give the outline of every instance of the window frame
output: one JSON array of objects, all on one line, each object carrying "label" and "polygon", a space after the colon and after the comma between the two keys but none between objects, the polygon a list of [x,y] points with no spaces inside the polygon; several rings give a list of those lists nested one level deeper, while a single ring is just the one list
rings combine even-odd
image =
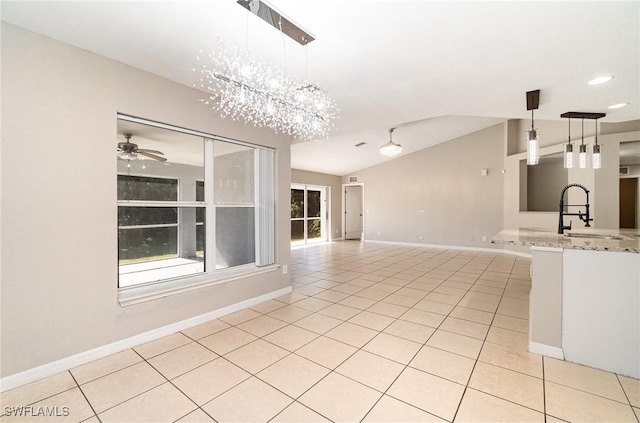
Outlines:
[{"label": "window frame", "polygon": [[[215,203],[214,198],[214,148],[215,140],[252,148],[254,156],[253,177],[256,182],[259,175],[259,164],[257,158],[259,150],[272,151],[272,166],[275,161],[275,149],[179,127],[124,114],[118,113],[116,119],[167,130],[180,132],[202,138],[204,145],[204,165],[203,180],[196,178],[196,184],[200,181],[204,183],[204,201],[180,201],[181,178],[165,176],[135,175],[140,176],[167,179],[178,179],[178,201],[117,200],[118,207],[178,207],[178,224],[167,224],[178,227],[178,253],[180,249],[181,238],[180,231],[180,208],[205,208],[205,221],[198,223],[196,217],[196,226],[205,224],[204,259],[204,271],[184,276],[174,277],[118,288],[118,300],[122,307],[204,287],[228,282],[248,276],[274,271],[279,267],[275,262],[275,256],[272,262],[258,266],[258,230],[257,225],[254,232],[255,242],[255,255],[254,262],[216,270],[216,210],[220,207],[250,207],[254,209],[256,226],[258,222],[257,211],[259,207],[258,184],[255,184],[253,202],[249,203]],[[276,239],[273,235],[268,248],[275,251]],[[276,189],[275,171],[271,181],[271,189],[274,193]],[[272,206],[275,211],[275,200]],[[163,225],[148,225],[154,227]],[[118,221],[115,226],[119,228]],[[118,270],[118,281],[120,275]]]}]

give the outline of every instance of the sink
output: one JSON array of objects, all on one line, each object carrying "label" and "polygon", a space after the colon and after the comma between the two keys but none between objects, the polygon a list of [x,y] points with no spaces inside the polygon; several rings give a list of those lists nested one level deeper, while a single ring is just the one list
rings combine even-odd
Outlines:
[{"label": "sink", "polygon": [[575,238],[593,239],[616,240],[629,240],[630,238],[621,235],[615,234],[609,234],[587,233],[574,233],[569,232],[563,235],[566,237]]}]

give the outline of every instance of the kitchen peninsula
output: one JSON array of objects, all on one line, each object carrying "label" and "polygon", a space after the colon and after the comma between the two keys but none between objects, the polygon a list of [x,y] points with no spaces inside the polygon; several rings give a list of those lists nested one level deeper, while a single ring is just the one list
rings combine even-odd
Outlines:
[{"label": "kitchen peninsula", "polygon": [[492,243],[498,244],[530,247],[532,258],[532,286],[529,299],[529,351],[633,377],[640,378],[640,230],[625,230],[583,229],[560,234],[550,229],[532,228],[521,228],[513,230],[503,230],[492,239]]}]

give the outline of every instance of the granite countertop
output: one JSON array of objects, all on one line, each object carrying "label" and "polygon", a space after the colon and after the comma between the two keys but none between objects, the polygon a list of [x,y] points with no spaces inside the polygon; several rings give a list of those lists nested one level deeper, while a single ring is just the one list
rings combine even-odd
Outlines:
[{"label": "granite countertop", "polygon": [[583,228],[576,230],[567,230],[564,235],[557,234],[555,230],[547,228],[519,228],[503,230],[492,238],[491,243],[496,244],[546,247],[572,249],[600,251],[606,251],[640,253],[640,230],[634,229],[595,229]]}]

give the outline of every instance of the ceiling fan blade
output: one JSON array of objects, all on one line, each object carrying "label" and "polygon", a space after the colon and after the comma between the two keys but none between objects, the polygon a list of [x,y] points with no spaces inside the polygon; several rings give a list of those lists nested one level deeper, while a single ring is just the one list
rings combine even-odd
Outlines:
[{"label": "ceiling fan blade", "polygon": [[144,156],[150,158],[163,162],[167,161],[167,159],[145,151],[137,150],[136,153]]},{"label": "ceiling fan blade", "polygon": [[139,148],[135,151],[140,152],[145,152],[149,153],[156,154],[164,155],[164,153],[160,151],[147,149],[141,149]]}]

